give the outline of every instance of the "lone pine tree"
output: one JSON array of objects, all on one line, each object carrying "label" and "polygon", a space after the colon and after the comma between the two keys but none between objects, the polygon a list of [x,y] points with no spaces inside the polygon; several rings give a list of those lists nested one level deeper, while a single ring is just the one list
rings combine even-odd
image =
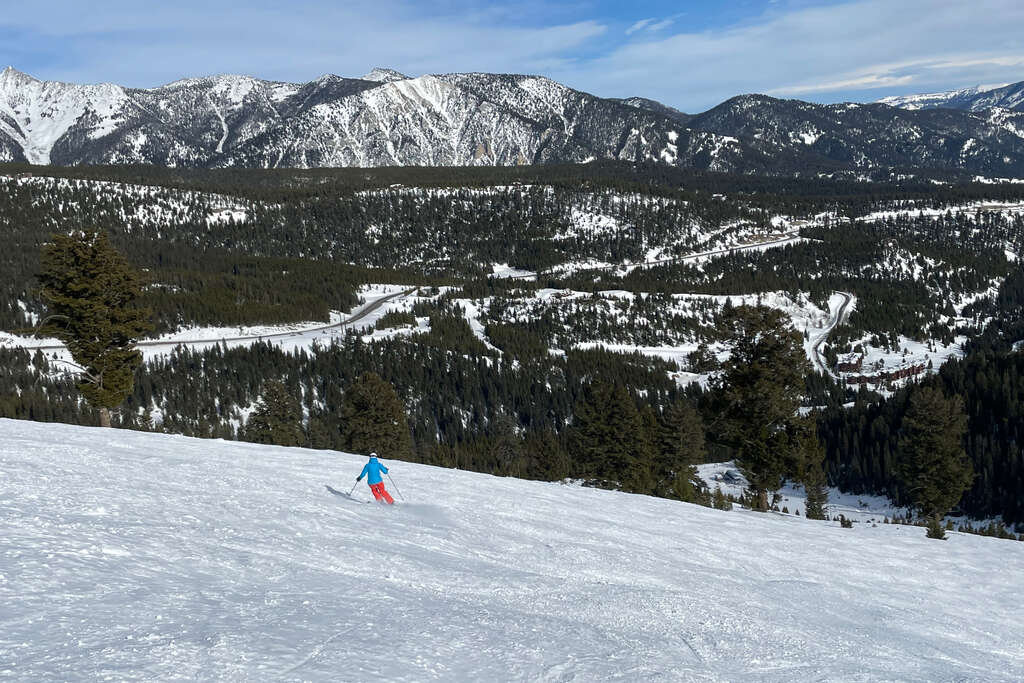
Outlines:
[{"label": "lone pine tree", "polygon": [[141,276],[110,244],[105,233],[91,230],[67,235],[56,235],[43,248],[41,256],[42,271],[39,275],[42,296],[47,302],[51,315],[45,329],[63,342],[77,365],[80,379],[78,387],[90,405],[98,409],[102,426],[110,427],[110,410],[119,406],[131,391],[135,372],[141,362],[141,354],[135,347],[138,338],[152,328],[150,312],[134,305],[141,292]]},{"label": "lone pine tree", "polygon": [[942,390],[934,387],[921,387],[911,395],[899,443],[897,470],[912,504],[918,512],[929,519],[929,537],[944,538],[940,520],[956,504],[973,481],[974,473],[963,446],[963,439],[967,429],[967,421],[962,398],[958,396],[946,397]]},{"label": "lone pine tree", "polygon": [[282,382],[274,380],[265,384],[260,402],[250,417],[244,431],[245,439],[256,443],[271,444],[283,446],[301,446],[305,441],[302,425],[302,412],[298,400],[290,394],[287,388]]},{"label": "lone pine tree", "polygon": [[794,419],[788,426],[791,448],[789,449],[790,459],[787,469],[792,473],[796,473],[797,478],[803,483],[806,495],[805,504],[805,516],[809,519],[825,520],[825,508],[828,502],[827,480],[823,468],[825,457],[825,451],[818,436],[817,421],[812,415]]},{"label": "lone pine tree", "polygon": [[828,496],[825,475],[819,462],[807,468],[804,479],[805,497],[805,515],[807,519],[821,520],[825,519]]},{"label": "lone pine tree", "polygon": [[366,454],[374,451],[382,458],[408,460],[412,454],[412,442],[405,407],[392,385],[373,372],[367,372],[357,378],[344,394],[342,406],[341,444],[343,449],[353,452]]},{"label": "lone pine tree", "polygon": [[725,309],[719,319],[719,326],[723,339],[733,349],[715,388],[719,413],[717,437],[723,444],[732,448],[738,465],[748,480],[755,509],[768,510],[768,492],[778,489],[786,475],[798,475],[799,452],[804,445],[795,435],[797,413],[805,386],[805,377],[811,369],[803,349],[801,336],[788,325],[788,317],[783,312],[765,307],[742,305]]}]

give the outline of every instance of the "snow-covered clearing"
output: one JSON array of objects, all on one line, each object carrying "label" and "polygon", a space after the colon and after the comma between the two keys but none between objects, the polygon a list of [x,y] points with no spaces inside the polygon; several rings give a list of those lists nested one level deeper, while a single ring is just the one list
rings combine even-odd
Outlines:
[{"label": "snow-covered clearing", "polygon": [[[626,275],[636,269],[678,263],[703,263],[717,257],[739,252],[757,252],[806,241],[800,237],[798,229],[769,235],[747,235],[733,236],[727,240],[724,246],[706,251],[697,252],[682,256],[666,256],[667,249],[665,245],[653,247],[646,252],[644,260],[636,262],[628,261],[618,264],[592,259],[572,261],[553,266],[546,271],[551,274],[568,275],[581,271],[594,270],[609,270],[620,276]],[[537,272],[513,268],[506,263],[490,264],[493,273],[489,277],[536,280]]]},{"label": "snow-covered clearing", "polygon": [[[23,177],[0,175],[0,181],[36,187],[45,192],[68,188],[87,191],[113,204],[121,197],[142,201],[132,213],[123,208],[116,208],[118,217],[125,222],[135,221],[151,225],[169,224],[181,220],[190,206],[199,206],[205,213],[205,222],[210,228],[231,223],[239,223],[247,221],[252,210],[252,202],[226,195],[173,189],[159,186],[139,185],[109,181],[74,179],[44,176]],[[68,213],[79,210],[78,205],[73,202],[61,207]]]},{"label": "snow-covered clearing", "polygon": [[898,210],[890,210],[874,211],[855,219],[859,221],[870,222],[896,218],[902,216],[936,218],[949,214],[964,213],[968,215],[980,212],[993,212],[1011,215],[1024,213],[1024,202],[999,202],[988,200],[984,200],[941,208],[935,208],[923,206],[915,206],[912,201],[908,201],[906,207]]},{"label": "snow-covered clearing", "polygon": [[[834,487],[828,487],[828,502],[825,513],[832,518],[843,516],[855,523],[876,524],[885,524],[886,520],[916,518],[914,512],[908,508],[896,505],[886,496],[843,492]],[[724,494],[739,497],[743,495],[748,484],[733,461],[697,465],[698,474],[712,492],[720,488]],[[782,488],[776,492],[779,496],[777,506],[782,513],[802,516],[806,514],[806,492],[801,484],[787,481]],[[1001,516],[980,520],[962,515],[947,515],[944,520],[952,523],[957,528],[961,525],[969,525],[977,528],[986,526],[991,523],[1003,524]],[[1006,527],[1011,532],[1024,531],[1024,526],[1011,524]]]},{"label": "snow-covered clearing", "polygon": [[[684,316],[708,315],[706,312],[695,313],[694,304],[700,302],[712,304],[717,312],[729,301],[733,305],[762,305],[781,310],[789,317],[792,327],[803,335],[805,352],[816,368],[823,372],[829,372],[820,356],[821,347],[826,341],[831,330],[845,321],[856,304],[856,298],[847,293],[835,293],[828,299],[826,311],[813,302],[806,293],[800,293],[795,299],[785,292],[770,292],[754,295],[734,295],[672,294],[673,305],[665,310]],[[636,352],[674,362],[684,369],[689,365],[688,356],[698,348],[698,340],[692,340],[678,344],[653,346],[597,341],[578,342],[574,348],[601,348],[626,353]],[[552,306],[567,302],[591,300],[591,295],[580,291],[544,288],[536,291],[531,301],[539,304]],[[618,299],[632,302],[633,298],[651,296],[619,290],[606,290],[596,293],[602,300]],[[708,374],[675,373],[677,381],[685,384],[695,382],[706,384],[709,378]],[[719,343],[712,343],[711,348],[721,362],[729,356],[728,348]]]},{"label": "snow-covered clearing", "polygon": [[790,516],[718,511],[654,498],[393,462],[387,464],[407,501],[389,509],[328,494],[323,484],[347,491],[364,461],[360,456],[131,432],[0,420],[0,676],[20,680],[212,680],[567,681],[1021,680],[1024,676],[1024,620],[1019,590],[1024,580],[1024,544],[954,533],[947,542],[928,541],[920,528],[859,524],[852,529]]},{"label": "snow-covered clearing", "polygon": [[[884,496],[845,493],[834,487],[829,487],[826,514],[831,517],[843,516],[858,523],[873,524],[883,524],[887,518],[906,517],[911,513],[908,509],[896,506]],[[733,461],[719,463],[713,463],[697,465],[698,474],[712,492],[717,488],[727,495],[742,496],[747,486],[747,482]],[[786,510],[788,514],[802,516],[806,514],[806,493],[800,484],[788,482],[778,491],[779,499],[777,504],[780,510]]]}]

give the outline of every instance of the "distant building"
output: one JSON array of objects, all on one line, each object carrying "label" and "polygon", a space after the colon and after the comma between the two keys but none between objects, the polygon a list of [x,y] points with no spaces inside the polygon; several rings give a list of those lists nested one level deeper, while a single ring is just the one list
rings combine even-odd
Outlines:
[{"label": "distant building", "polygon": [[845,373],[860,372],[863,366],[864,355],[856,353],[843,354],[838,358],[837,369],[838,373]]},{"label": "distant building", "polygon": [[885,382],[915,377],[925,372],[926,368],[925,363],[911,363],[902,365],[892,370],[879,372],[873,375],[855,375],[844,378],[848,384],[868,384],[879,385]]}]

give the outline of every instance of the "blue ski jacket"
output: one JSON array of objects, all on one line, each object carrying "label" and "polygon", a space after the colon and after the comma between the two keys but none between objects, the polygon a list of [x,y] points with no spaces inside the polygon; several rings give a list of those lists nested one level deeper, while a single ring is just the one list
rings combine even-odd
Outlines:
[{"label": "blue ski jacket", "polygon": [[379,484],[383,481],[381,473],[388,474],[388,469],[380,463],[376,457],[371,457],[369,461],[364,467],[358,479],[362,479],[366,475],[369,485]]}]

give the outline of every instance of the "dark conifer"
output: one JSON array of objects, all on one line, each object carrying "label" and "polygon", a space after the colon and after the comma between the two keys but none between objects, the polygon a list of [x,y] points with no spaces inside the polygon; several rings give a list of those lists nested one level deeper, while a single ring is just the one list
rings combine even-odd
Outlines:
[{"label": "dark conifer", "polygon": [[913,505],[920,514],[928,518],[934,530],[929,537],[942,537],[940,520],[958,501],[974,479],[973,469],[965,454],[963,438],[967,428],[967,421],[962,398],[958,396],[947,398],[941,390],[933,387],[921,387],[911,396],[899,443],[899,457],[897,469]]},{"label": "dark conifer", "polygon": [[655,494],[691,502],[706,502],[707,496],[697,474],[696,465],[703,462],[706,454],[704,428],[700,415],[690,401],[679,398],[667,408],[658,432],[657,455],[655,462]]},{"label": "dark conifer", "polygon": [[826,506],[828,502],[828,493],[824,475],[820,463],[812,466],[807,469],[804,480],[805,496],[805,516],[809,519],[824,520],[826,515]]},{"label": "dark conifer", "polygon": [[55,235],[42,251],[41,293],[48,305],[51,316],[45,329],[64,342],[78,367],[80,379],[78,387],[89,403],[99,411],[101,426],[110,427],[110,410],[118,407],[132,390],[134,374],[143,359],[135,345],[140,336],[152,329],[149,312],[133,305],[141,293],[141,279],[138,273],[110,244],[105,233],[93,230],[66,235]]},{"label": "dark conifer", "polygon": [[264,386],[261,399],[248,421],[243,432],[246,440],[258,443],[286,446],[300,446],[306,441],[302,426],[302,412],[297,398],[290,394],[286,386],[281,381],[268,381]]},{"label": "dark conifer", "polygon": [[376,452],[381,458],[407,460],[412,458],[412,442],[405,407],[392,385],[373,372],[367,372],[360,376],[344,393],[341,420],[341,447],[348,451],[363,454]]},{"label": "dark conifer", "polygon": [[596,382],[588,386],[574,412],[574,422],[570,442],[570,453],[577,463],[580,475],[595,485],[615,488],[635,492],[649,492],[651,485],[651,447],[643,421],[635,403],[623,385]]},{"label": "dark conifer", "polygon": [[720,415],[719,438],[734,450],[737,463],[749,481],[754,509],[768,510],[768,492],[779,488],[785,476],[800,474],[792,470],[796,450],[802,446],[791,434],[805,385],[804,379],[810,370],[799,333],[792,330],[784,313],[775,309],[742,305],[727,309],[718,320],[723,339],[731,346],[731,353],[717,386],[717,398]]}]

